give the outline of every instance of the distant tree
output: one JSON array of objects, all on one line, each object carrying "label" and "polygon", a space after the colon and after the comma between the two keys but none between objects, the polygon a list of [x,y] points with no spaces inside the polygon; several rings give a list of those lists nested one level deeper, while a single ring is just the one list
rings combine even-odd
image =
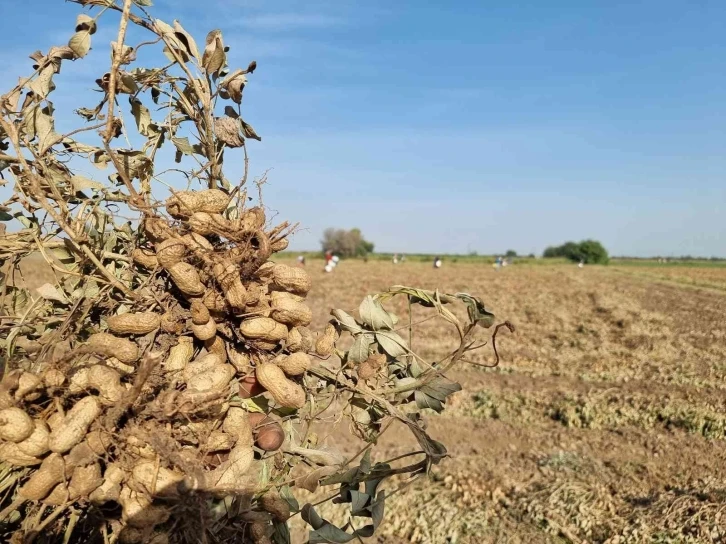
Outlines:
[{"label": "distant tree", "polygon": [[595,240],[588,239],[578,243],[572,242],[567,242],[559,246],[551,246],[546,248],[543,253],[543,257],[548,258],[566,258],[574,262],[578,262],[582,261],[589,264],[603,264],[607,263],[609,259],[608,252],[601,243]]},{"label": "distant tree", "polygon": [[360,229],[356,228],[349,230],[329,228],[324,231],[321,243],[323,252],[330,251],[342,257],[364,257],[373,252],[374,248],[374,244],[364,239]]},{"label": "distant tree", "polygon": [[505,256],[505,257],[510,258],[518,257],[517,256],[517,252],[514,250],[510,249],[506,251]]}]

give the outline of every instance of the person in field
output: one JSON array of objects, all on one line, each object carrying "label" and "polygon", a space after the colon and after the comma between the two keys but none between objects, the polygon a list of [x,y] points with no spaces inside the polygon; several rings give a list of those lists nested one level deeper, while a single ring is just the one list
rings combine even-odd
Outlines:
[{"label": "person in field", "polygon": [[437,268],[435,269],[441,268],[442,264],[442,261],[440,257],[438,256],[436,256],[434,260],[434,268]]}]

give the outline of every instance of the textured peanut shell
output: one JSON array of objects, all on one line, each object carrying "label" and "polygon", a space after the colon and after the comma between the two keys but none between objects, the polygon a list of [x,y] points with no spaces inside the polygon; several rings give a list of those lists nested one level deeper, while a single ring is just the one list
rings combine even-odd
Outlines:
[{"label": "textured peanut shell", "polygon": [[183,236],[182,238],[188,247],[193,250],[198,250],[211,251],[214,249],[212,244],[203,236],[199,234],[193,232]]},{"label": "textured peanut shell", "polygon": [[269,491],[262,496],[259,500],[260,504],[265,511],[273,515],[275,519],[282,522],[286,520],[291,516],[290,507],[286,500],[277,493],[273,491]]},{"label": "textured peanut shell", "polygon": [[317,338],[315,346],[315,352],[322,357],[327,357],[331,355],[333,351],[337,332],[334,326],[331,323],[327,324],[323,334]]},{"label": "textured peanut shell", "polygon": [[205,340],[204,345],[206,350],[210,353],[216,354],[221,358],[223,362],[226,362],[228,358],[226,345],[224,340],[220,336],[216,335],[211,338]]},{"label": "textured peanut shell", "polygon": [[159,265],[155,252],[145,249],[137,248],[132,251],[131,255],[133,262],[142,266],[145,268],[152,270]]},{"label": "textured peanut shell", "polygon": [[138,493],[123,485],[119,497],[119,502],[122,507],[122,518],[125,522],[134,527],[148,527],[158,525],[167,521],[170,515],[170,511],[165,507],[157,505],[153,505],[149,499],[142,493]]},{"label": "textured peanut shell", "polygon": [[240,331],[242,335],[249,339],[266,341],[271,342],[278,342],[287,338],[288,328],[283,324],[279,323],[272,318],[262,317],[255,317],[243,320],[240,326]]},{"label": "textured peanut shell", "polygon": [[169,372],[174,372],[183,370],[191,360],[194,352],[193,340],[188,337],[180,337],[177,345],[172,347],[164,365],[165,370]]},{"label": "textured peanut shell", "polygon": [[273,253],[284,251],[289,245],[289,239],[287,238],[282,238],[271,243],[271,249]]},{"label": "textured peanut shell", "polygon": [[103,481],[100,465],[96,462],[86,466],[79,466],[74,469],[68,488],[71,499],[76,499],[80,497],[87,497],[95,490],[102,485]]},{"label": "textured peanut shell", "polygon": [[29,456],[36,457],[40,457],[49,451],[49,446],[48,442],[50,432],[46,423],[40,420],[36,420],[34,423],[34,428],[29,437],[22,441],[17,443],[17,447],[19,451]]},{"label": "textured peanut shell", "polygon": [[191,328],[194,335],[198,340],[205,341],[211,339],[215,337],[217,333],[217,329],[215,321],[210,317],[206,323],[202,325],[192,324]]},{"label": "textured peanut shell", "polygon": [[222,213],[227,207],[230,200],[229,195],[218,189],[208,189],[201,191],[175,191],[173,195],[168,198],[165,204],[167,212],[173,217],[178,218],[188,217],[195,212],[203,212],[217,214]]},{"label": "textured peanut shell", "polygon": [[91,423],[98,418],[101,412],[101,405],[98,399],[93,396],[88,396],[80,400],[71,408],[58,426],[52,429],[49,438],[49,447],[51,451],[59,453],[64,453],[68,451],[77,444],[84,438]]},{"label": "textured peanut shell", "polygon": [[305,392],[301,386],[289,380],[285,375],[282,369],[273,363],[269,362],[258,365],[256,369],[256,376],[259,382],[272,396],[276,403],[283,407],[296,408],[301,408],[305,403],[306,399]]},{"label": "textured peanut shell", "polygon": [[310,324],[312,320],[312,311],[306,304],[294,300],[284,299],[273,300],[271,317],[277,321],[292,326],[306,326]]},{"label": "textured peanut shell", "polygon": [[130,340],[116,337],[111,334],[102,332],[91,335],[86,344],[86,348],[93,353],[110,357],[115,357],[119,360],[125,363],[132,363],[137,361],[139,357],[139,353],[138,346]]},{"label": "textured peanut shell", "polygon": [[273,283],[278,287],[286,291],[301,295],[307,294],[311,287],[312,283],[310,278],[306,271],[298,267],[293,267],[279,263],[272,268],[272,275]]},{"label": "textured peanut shell", "polygon": [[311,367],[311,359],[305,352],[297,352],[289,355],[279,355],[272,361],[288,376],[298,376],[303,374]]},{"label": "textured peanut shell", "polygon": [[110,331],[117,334],[128,334],[141,335],[146,334],[160,327],[161,316],[152,312],[139,312],[137,313],[127,313],[111,316],[106,319]]},{"label": "textured peanut shell", "polygon": [[17,443],[8,442],[0,443],[0,460],[8,464],[15,466],[33,466],[41,463],[42,459],[37,457],[31,456],[24,453],[19,449]]},{"label": "textured peanut shell", "polygon": [[155,244],[157,262],[164,268],[168,269],[177,263],[182,262],[187,252],[187,247],[183,239],[177,238],[170,238]]},{"label": "textured peanut shell", "polygon": [[153,461],[138,462],[133,469],[129,486],[134,488],[137,491],[142,491],[153,497],[174,497],[179,495],[179,484],[184,480],[184,475],[164,467],[158,466],[157,462]]},{"label": "textured peanut shell", "polygon": [[223,365],[224,361],[218,354],[208,353],[198,358],[194,361],[186,365],[183,372],[183,378],[186,382],[196,375],[213,369]]},{"label": "textured peanut shell", "polygon": [[180,262],[167,269],[172,280],[180,291],[186,295],[195,296],[201,296],[205,291],[205,286],[201,281],[198,271],[191,265],[184,262]]},{"label": "textured peanut shell", "polygon": [[210,370],[197,374],[187,381],[187,390],[194,392],[200,392],[223,389],[229,384],[229,382],[235,374],[235,369],[231,365],[225,364],[214,367]]},{"label": "textured peanut shell", "polygon": [[32,475],[28,481],[20,488],[19,493],[24,499],[37,501],[46,497],[53,489],[57,485],[63,481],[65,464],[61,455],[54,453],[45,458],[39,468]]},{"label": "textured peanut shell", "polygon": [[0,410],[0,438],[5,441],[17,443],[25,440],[30,437],[34,429],[34,420],[23,410],[16,407],[11,407]]}]

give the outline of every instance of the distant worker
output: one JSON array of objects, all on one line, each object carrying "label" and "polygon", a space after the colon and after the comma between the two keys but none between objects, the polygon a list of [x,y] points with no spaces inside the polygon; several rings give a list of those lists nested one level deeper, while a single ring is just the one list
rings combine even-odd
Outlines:
[{"label": "distant worker", "polygon": [[305,265],[305,256],[303,255],[299,255],[297,259],[298,265],[304,267]]},{"label": "distant worker", "polygon": [[392,260],[393,264],[398,264],[399,260],[398,255],[397,253],[393,255],[393,259]]},{"label": "distant worker", "polygon": [[441,268],[442,264],[442,261],[440,257],[438,256],[436,256],[434,260],[434,268]]},{"label": "distant worker", "polygon": [[582,260],[581,259],[578,265],[579,268],[583,268],[584,266],[584,261]]}]

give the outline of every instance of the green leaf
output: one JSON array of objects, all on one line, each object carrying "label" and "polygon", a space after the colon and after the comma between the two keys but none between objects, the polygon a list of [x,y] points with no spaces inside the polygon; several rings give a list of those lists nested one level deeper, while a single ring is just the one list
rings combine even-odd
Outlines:
[{"label": "green leaf", "polygon": [[286,522],[279,522],[275,521],[273,524],[274,526],[273,539],[276,544],[291,544],[291,539],[289,529]]},{"label": "green leaf", "polygon": [[296,512],[300,510],[299,504],[297,500],[292,493],[292,489],[288,486],[284,486],[280,488],[280,494],[282,497],[288,504],[292,512]]},{"label": "green leaf", "polygon": [[348,360],[354,363],[359,364],[368,359],[370,346],[373,341],[373,335],[366,333],[360,333],[355,336],[355,340],[348,353]]},{"label": "green leaf", "polygon": [[151,7],[154,5],[153,4],[152,0],[133,0],[133,1],[137,6],[146,7]]},{"label": "green leaf", "polygon": [[380,302],[374,299],[369,294],[361,303],[359,307],[359,313],[361,320],[373,330],[392,329],[394,326],[393,320],[389,314],[383,308]]},{"label": "green leaf", "polygon": [[385,502],[385,490],[382,490],[374,499],[374,501],[371,507],[371,515],[373,522],[374,530],[378,528],[382,521],[384,516]]},{"label": "green leaf", "polygon": [[438,377],[432,379],[423,385],[420,390],[424,393],[443,402],[445,402],[448,396],[452,395],[453,393],[463,390],[460,384],[446,380],[445,378]]},{"label": "green leaf", "polygon": [[427,408],[432,409],[438,413],[440,413],[443,409],[443,404],[439,400],[428,395],[419,390],[415,390],[414,395],[415,401],[418,408],[425,409]]},{"label": "green leaf", "polygon": [[13,216],[4,211],[0,210],[0,221],[9,221],[13,219]]},{"label": "green leaf", "polygon": [[371,498],[368,494],[355,490],[350,490],[351,514],[354,516],[367,516],[366,506],[367,506]]},{"label": "green leaf", "polygon": [[356,537],[327,522],[325,524],[319,529],[310,532],[308,543],[313,544],[330,543],[343,544],[351,541]]},{"label": "green leaf", "polygon": [[353,334],[357,334],[363,330],[361,326],[358,324],[354,318],[344,311],[340,309],[335,309],[331,311],[331,313],[339,323],[341,328]]},{"label": "green leaf", "polygon": [[381,348],[385,350],[391,357],[397,358],[408,353],[408,348],[405,340],[401,336],[394,332],[390,331],[384,331],[382,332],[377,332],[375,337]]}]

